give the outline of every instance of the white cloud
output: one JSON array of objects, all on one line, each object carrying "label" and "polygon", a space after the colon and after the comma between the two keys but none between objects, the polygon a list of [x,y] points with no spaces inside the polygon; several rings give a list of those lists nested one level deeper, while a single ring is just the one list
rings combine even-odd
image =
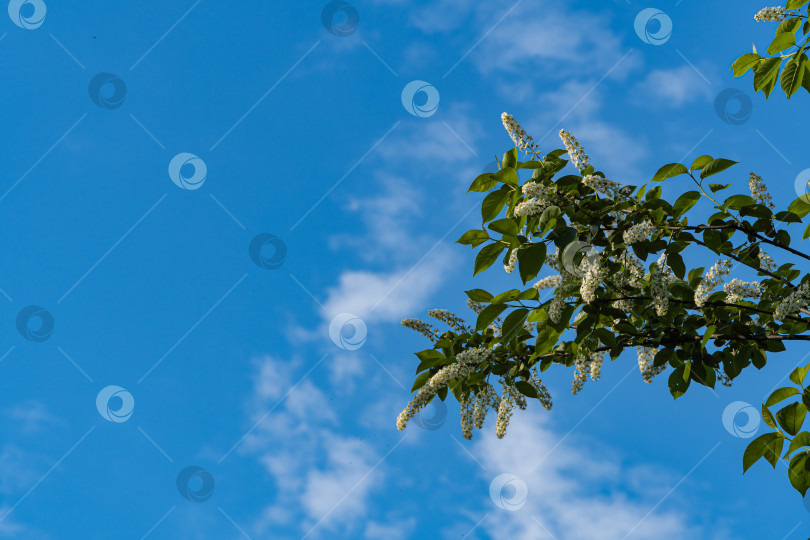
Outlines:
[{"label": "white cloud", "polygon": [[339,313],[353,313],[368,323],[376,321],[395,322],[416,312],[422,311],[427,300],[443,283],[443,276],[451,267],[451,257],[445,248],[438,248],[417,265],[390,272],[354,271],[346,271],[340,274],[337,285],[327,291],[327,299],[324,303],[327,321]]},{"label": "white cloud", "polygon": [[[487,470],[486,477],[490,481],[501,473],[515,474],[529,488],[525,506],[514,512],[499,509],[488,499],[485,504],[490,515],[481,526],[494,537],[518,540],[564,538],[568,540],[589,540],[595,538],[623,538],[630,532],[629,540],[652,540],[662,538],[704,538],[708,533],[690,521],[688,504],[675,493],[653,512],[649,512],[662,498],[652,496],[677,483],[679,475],[650,465],[629,468],[620,464],[616,458],[587,443],[578,446],[572,439],[557,446],[560,436],[547,426],[547,417],[541,413],[526,411],[516,415],[510,424],[509,433],[504,440],[497,440],[492,432],[485,431],[472,451]],[[515,492],[505,491],[504,496],[508,498]],[[688,480],[680,489],[688,490]],[[687,469],[677,474],[686,474]]]},{"label": "white cloud", "polygon": [[693,101],[710,100],[713,94],[707,80],[692,67],[685,65],[677,68],[653,70],[640,82],[634,87],[633,94],[638,102],[653,105],[661,105],[671,108],[676,108]]}]

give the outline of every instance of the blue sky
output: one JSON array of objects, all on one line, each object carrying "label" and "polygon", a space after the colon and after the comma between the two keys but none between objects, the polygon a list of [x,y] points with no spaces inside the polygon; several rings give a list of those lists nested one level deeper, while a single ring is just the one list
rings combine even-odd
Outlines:
[{"label": "blue sky", "polygon": [[[733,80],[727,66],[754,41],[763,49],[774,28],[753,21],[759,2],[717,3],[666,0],[655,6],[630,1],[553,3],[374,0],[343,6],[330,33],[321,21],[326,2],[73,2],[46,2],[45,18],[32,4],[22,5],[22,19],[0,21],[0,62],[9,82],[0,88],[3,159],[0,183],[0,423],[0,534],[15,538],[492,538],[805,538],[810,518],[784,471],[758,464],[742,478],[741,456],[747,442],[723,429],[722,413],[735,400],[757,405],[807,353],[800,343],[773,357],[764,371],[744,373],[731,389],[694,389],[674,404],[663,377],[647,386],[630,351],[575,397],[570,396],[570,371],[552,369],[545,378],[556,403],[550,414],[535,406],[515,416],[506,440],[495,440],[492,423],[470,443],[461,438],[454,405],[438,428],[395,431],[395,417],[407,401],[418,351],[429,345],[397,323],[440,306],[468,316],[463,289],[512,289],[515,278],[496,269],[472,280],[472,253],[452,241],[476,224],[478,196],[464,194],[471,181],[511,145],[498,116],[510,111],[547,151],[562,146],[555,133],[562,127],[576,134],[598,167],[623,184],[643,184],[662,164],[707,154],[743,162],[724,176],[746,193],[748,171],[760,172],[781,208],[797,197],[793,180],[809,166],[799,132],[810,98],[753,95],[750,79]],[[636,15],[653,6],[672,22],[672,35],[661,44],[646,44],[633,29]],[[30,305],[43,307],[54,321],[47,339],[31,342],[18,331],[17,314]],[[440,103],[420,117],[403,108],[402,90],[415,79],[432,85]],[[716,112],[716,96],[735,87],[753,108],[741,124],[726,123]],[[527,494],[516,512],[497,506],[489,488],[504,473],[513,477]],[[183,152],[197,157],[207,173],[182,189],[169,176],[169,162]],[[108,386],[112,413],[130,398],[135,407],[116,418],[95,401]],[[249,250],[252,240],[262,234],[287,251]],[[330,338],[330,322],[337,319],[361,333]],[[339,36],[352,9],[360,22]],[[103,73],[100,94],[87,91],[94,77]],[[664,187],[671,196],[686,188],[672,180]],[[190,179],[196,171],[189,163],[180,173]]]}]

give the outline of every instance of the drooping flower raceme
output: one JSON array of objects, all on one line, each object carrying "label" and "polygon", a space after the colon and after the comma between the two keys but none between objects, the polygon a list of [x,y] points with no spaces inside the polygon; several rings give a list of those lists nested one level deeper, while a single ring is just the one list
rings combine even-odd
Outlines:
[{"label": "drooping flower raceme", "polygon": [[443,367],[425,383],[397,418],[397,430],[404,430],[409,420],[418,412],[427,405],[437,392],[448,385],[450,381],[464,377],[474,370],[476,366],[482,362],[490,359],[492,353],[490,349],[477,349],[467,349],[456,355],[456,362]]},{"label": "drooping flower raceme", "polygon": [[428,323],[414,318],[406,318],[401,321],[402,326],[418,332],[434,342],[438,339],[439,333],[437,329]]},{"label": "drooping flower raceme", "polygon": [[731,264],[729,259],[717,261],[713,267],[706,273],[698,286],[696,290],[694,299],[697,307],[702,307],[711,293],[725,278],[731,272]]},{"label": "drooping flower raceme", "polygon": [[660,317],[665,316],[668,310],[669,302],[669,295],[668,286],[677,279],[673,272],[666,262],[666,254],[662,253],[656,263],[653,263],[652,268],[650,287],[656,314]]},{"label": "drooping flower raceme", "polygon": [[467,331],[464,325],[464,320],[449,311],[442,309],[434,309],[427,312],[429,316],[445,323],[455,331],[458,333],[463,333]]},{"label": "drooping flower raceme", "polygon": [[527,153],[533,153],[539,151],[538,144],[534,142],[533,138],[524,130],[513,116],[505,112],[500,115],[504,126],[508,132],[515,145],[518,149],[523,150]]},{"label": "drooping flower raceme", "polygon": [[460,401],[460,420],[462,431],[462,435],[466,440],[471,440],[473,436],[473,401],[468,395],[467,398]]},{"label": "drooping flower raceme", "polygon": [[648,220],[632,226],[623,233],[623,240],[627,245],[638,243],[649,238],[656,230],[656,227]]},{"label": "drooping flower raceme", "polygon": [[727,295],[727,302],[731,303],[735,303],[747,298],[752,298],[759,299],[762,293],[760,282],[745,282],[735,278],[728,283],[724,284],[723,289]]},{"label": "drooping flower raceme", "polygon": [[542,290],[548,289],[555,288],[559,287],[562,283],[562,277],[559,275],[551,275],[553,276],[548,276],[537,281],[533,286],[535,289]]},{"label": "drooping flower raceme", "polygon": [[500,399],[495,390],[488,382],[485,387],[476,394],[474,409],[473,414],[475,428],[482,429],[485,419],[490,408],[495,408],[496,410],[500,402]]},{"label": "drooping flower raceme", "polygon": [[793,292],[778,304],[776,305],[773,316],[774,319],[782,321],[807,306],[810,299],[810,281],[800,285],[798,289]]},{"label": "drooping flower raceme", "polygon": [[510,257],[507,265],[504,265],[504,270],[508,273],[513,273],[516,265],[518,261],[518,249],[513,249],[510,254]]},{"label": "drooping flower raceme", "polygon": [[786,12],[785,7],[780,6],[778,7],[767,7],[760,10],[755,16],[755,20],[759,22],[780,22],[784,20]]},{"label": "drooping flower raceme", "polygon": [[606,269],[602,266],[600,255],[593,250],[582,259],[580,266],[583,276],[580,291],[583,301],[590,304],[596,297],[595,292],[603,281],[606,274]]},{"label": "drooping flower raceme", "polygon": [[749,186],[752,197],[756,203],[764,205],[771,209],[775,208],[772,199],[762,178],[751,171],[749,181]]},{"label": "drooping flower raceme", "polygon": [[559,135],[566,148],[572,163],[581,171],[588,167],[589,163],[589,158],[580,144],[577,140],[571,133],[564,130],[560,130]]},{"label": "drooping flower raceme", "polygon": [[530,383],[537,393],[542,406],[547,410],[551,410],[552,406],[552,398],[547,388],[542,382],[541,378],[535,373],[532,374],[528,382]]},{"label": "drooping flower raceme", "polygon": [[504,437],[516,403],[515,397],[516,397],[515,391],[512,387],[508,386],[504,386],[503,391],[498,409],[496,423],[496,436],[500,439]]},{"label": "drooping flower raceme", "polygon": [[666,367],[666,365],[655,367],[653,363],[654,358],[658,351],[654,348],[639,346],[637,348],[639,368],[644,382],[651,383],[656,375],[660,374]]},{"label": "drooping flower raceme", "polygon": [[603,195],[617,200],[622,198],[619,191],[621,187],[619,183],[607,178],[596,175],[584,175],[581,182],[587,187]]},{"label": "drooping flower raceme", "polygon": [[765,251],[760,248],[759,256],[759,261],[762,268],[766,270],[771,271],[776,270],[777,266],[774,261]]}]

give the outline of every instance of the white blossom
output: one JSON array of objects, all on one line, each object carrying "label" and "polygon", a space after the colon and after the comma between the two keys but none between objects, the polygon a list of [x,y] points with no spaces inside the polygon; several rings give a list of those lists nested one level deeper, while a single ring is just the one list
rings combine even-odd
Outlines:
[{"label": "white blossom", "polygon": [[528,382],[533,386],[538,395],[538,398],[542,405],[546,410],[550,410],[552,407],[552,400],[551,395],[539,376],[535,373],[533,373]]},{"label": "white blossom", "polygon": [[677,279],[671,269],[667,264],[666,254],[662,253],[657,262],[652,265],[652,269],[650,287],[656,314],[660,317],[665,316],[668,310],[669,302],[669,295],[668,286]]},{"label": "white blossom", "polygon": [[783,321],[800,310],[806,307],[810,298],[810,281],[799,285],[801,286],[776,305],[773,316],[774,320],[778,320]]},{"label": "white blossom", "polygon": [[785,7],[780,6],[776,7],[767,7],[760,10],[755,16],[755,20],[759,22],[780,22],[784,20],[786,13]]},{"label": "white blossom", "polygon": [[774,261],[764,250],[760,249],[759,255],[759,259],[761,267],[762,268],[769,271],[774,271],[777,267]]},{"label": "white blossom", "polygon": [[551,321],[555,323],[559,323],[565,304],[565,300],[560,297],[554,297],[551,302],[548,309],[548,316]]},{"label": "white blossom", "polygon": [[418,332],[434,342],[439,338],[439,333],[437,329],[428,323],[414,318],[407,318],[401,320],[401,325]]},{"label": "white blossom", "polygon": [[643,379],[646,383],[651,383],[655,377],[665,369],[666,365],[657,367],[653,366],[653,360],[658,351],[654,348],[639,346],[637,348],[639,368]]},{"label": "white blossom", "polygon": [[756,203],[764,205],[771,209],[775,208],[774,204],[773,204],[771,195],[769,194],[762,178],[751,171],[749,181],[749,186],[752,197]]},{"label": "white blossom", "polygon": [[735,303],[747,298],[753,298],[757,299],[761,297],[762,291],[760,282],[745,282],[735,278],[728,283],[724,284],[723,289],[727,295],[727,302],[731,303]]},{"label": "white blossom", "polygon": [[460,401],[460,420],[462,432],[462,436],[467,440],[471,440],[473,436],[473,401],[467,395],[467,398]]},{"label": "white blossom", "polygon": [[518,261],[518,249],[513,249],[510,254],[509,260],[507,265],[504,265],[504,270],[508,273],[513,273],[515,268]]},{"label": "white blossom", "polygon": [[540,279],[532,286],[536,289],[541,290],[556,288],[562,284],[562,276],[558,275],[553,275]]},{"label": "white blossom", "polygon": [[476,428],[481,429],[483,425],[489,409],[493,408],[497,409],[500,399],[495,390],[488,382],[485,387],[476,394],[473,414],[474,424]]},{"label": "white blossom", "polygon": [[496,436],[500,439],[504,437],[515,405],[515,390],[509,386],[504,386],[503,392],[498,409],[496,423]]},{"label": "white blossom", "polygon": [[591,250],[582,260],[580,264],[580,269],[583,273],[580,291],[583,301],[590,304],[596,297],[595,292],[606,276],[606,270],[602,265],[600,255]]},{"label": "white blossom", "polygon": [[649,238],[656,230],[656,227],[648,220],[632,226],[623,233],[623,240],[627,245],[638,243]]},{"label": "white blossom", "polygon": [[559,135],[565,146],[572,163],[581,171],[588,167],[589,163],[589,158],[580,144],[572,134],[564,130],[560,130]]},{"label": "white blossom", "polygon": [[502,122],[509,134],[515,145],[518,149],[523,150],[527,153],[534,153],[539,150],[539,146],[533,139],[520,125],[514,117],[504,111],[501,116]]},{"label": "white blossom", "polygon": [[730,265],[730,260],[718,260],[715,264],[704,276],[697,288],[694,299],[697,307],[702,307],[711,293],[725,278],[731,271]]},{"label": "white blossom", "polygon": [[620,199],[625,198],[620,194],[621,185],[613,180],[596,175],[584,175],[581,182],[587,187],[597,192],[614,199]]},{"label": "white blossom", "polygon": [[397,430],[404,430],[409,420],[418,412],[427,405],[432,398],[443,388],[447,386],[450,381],[464,377],[474,370],[477,365],[491,358],[491,349],[467,349],[456,355],[456,362],[443,367],[425,383],[397,418]]},{"label": "white blossom", "polygon": [[429,316],[445,323],[455,331],[458,333],[465,333],[467,330],[464,325],[464,320],[449,311],[442,309],[434,309],[427,312]]}]

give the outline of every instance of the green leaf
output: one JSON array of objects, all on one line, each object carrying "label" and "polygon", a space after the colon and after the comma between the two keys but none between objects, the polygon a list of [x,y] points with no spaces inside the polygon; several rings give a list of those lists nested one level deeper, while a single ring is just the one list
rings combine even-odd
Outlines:
[{"label": "green leaf", "polygon": [[781,450],[784,440],[776,433],[768,433],[756,438],[749,444],[744,452],[743,459],[743,472],[746,472],[755,462],[764,457],[775,466],[781,454]]},{"label": "green leaf", "polygon": [[656,182],[660,182],[670,178],[684,174],[688,172],[685,166],[679,163],[673,163],[671,164],[665,165],[659,169],[657,173],[654,176],[651,181]]},{"label": "green leaf", "polygon": [[754,87],[755,91],[759,91],[763,89],[768,85],[774,83],[778,75],[782,60],[781,58],[776,57],[774,58],[767,58],[762,60],[754,68]]},{"label": "green leaf", "polygon": [[514,236],[518,234],[519,230],[519,226],[513,219],[509,218],[504,218],[493,222],[488,225],[488,228],[493,231],[503,234]]},{"label": "green leaf", "polygon": [[707,164],[715,159],[710,156],[706,155],[702,155],[695,159],[689,169],[693,171],[700,170]]},{"label": "green leaf", "polygon": [[807,470],[808,465],[807,460],[808,456],[808,452],[801,452],[792,458],[788,466],[789,479],[792,486],[800,493],[804,496],[810,484],[810,475]]},{"label": "green leaf", "polygon": [[737,162],[730,160],[721,158],[717,158],[712,160],[703,167],[700,175],[701,179],[708,177],[721,172],[727,169],[733,165],[737,163]]},{"label": "green leaf", "polygon": [[474,276],[490,267],[495,262],[506,247],[505,244],[498,242],[486,246],[477,254],[474,266]]},{"label": "green leaf", "polygon": [[486,241],[490,239],[489,234],[485,231],[476,229],[472,229],[464,233],[456,242],[463,245],[471,245],[475,247]]},{"label": "green leaf", "polygon": [[486,329],[502,312],[509,307],[505,304],[493,304],[484,308],[478,316],[476,324],[476,330],[481,331]]},{"label": "green leaf", "polygon": [[775,416],[777,421],[784,431],[792,436],[799,432],[808,411],[802,403],[792,403],[777,412]]},{"label": "green leaf", "polygon": [[502,168],[504,169],[508,167],[515,168],[517,163],[518,153],[517,148],[513,148],[503,154],[502,163]]},{"label": "green leaf", "polygon": [[788,99],[801,87],[806,68],[804,64],[808,60],[806,56],[802,54],[801,56],[795,57],[788,62],[782,72],[780,81],[782,88]]},{"label": "green leaf", "polygon": [[796,38],[793,33],[785,32],[786,33],[777,34],[776,36],[767,49],[767,53],[771,55],[781,52],[795,45],[796,43]]},{"label": "green leaf", "polygon": [[776,422],[773,415],[767,407],[763,404],[761,407],[762,415],[761,413],[762,419],[767,425],[773,429],[777,429]]},{"label": "green leaf", "polygon": [[535,398],[539,397],[535,388],[529,383],[525,381],[517,381],[515,384],[515,388],[522,394],[528,397]]},{"label": "green leaf", "polygon": [[523,325],[529,313],[529,309],[521,308],[513,311],[506,317],[502,326],[502,333],[504,342],[510,341],[523,329]]},{"label": "green leaf", "polygon": [[690,374],[687,370],[688,364],[684,364],[674,369],[668,380],[669,389],[674,399],[676,399],[684,395],[690,384]]},{"label": "green leaf", "polygon": [[803,431],[798,433],[791,442],[787,454],[790,455],[796,450],[802,447],[810,447],[810,432]]},{"label": "green leaf", "polygon": [[810,364],[798,367],[793,370],[789,376],[790,380],[796,384],[802,386],[805,379],[807,375],[810,370]]},{"label": "green leaf", "polygon": [[794,200],[789,206],[788,210],[801,218],[805,217],[810,211],[810,194],[805,194]]},{"label": "green leaf", "polygon": [[746,53],[741,56],[732,64],[732,68],[734,77],[738,77],[744,74],[761,60],[761,56],[755,53]]},{"label": "green leaf", "polygon": [[432,375],[431,375],[430,371],[424,371],[418,375],[415,379],[412,387],[411,392],[413,392],[419,389],[430,379]]},{"label": "green leaf", "polygon": [[810,406],[810,387],[804,389],[802,393],[802,402],[805,406],[806,408]]},{"label": "green leaf", "polygon": [[494,187],[498,182],[497,177],[492,173],[485,173],[480,175],[473,181],[468,190],[468,192],[484,192],[488,191]]},{"label": "green leaf", "polygon": [[518,267],[519,273],[524,284],[528,281],[535,278],[540,271],[546,259],[546,247],[544,243],[538,242],[529,245],[527,248],[523,249],[518,252]]},{"label": "green leaf", "polygon": [[541,231],[545,231],[552,228],[556,225],[557,220],[562,214],[560,208],[556,206],[549,206],[544,210],[539,219],[538,226]]},{"label": "green leaf", "polygon": [[712,325],[711,325],[707,327],[702,340],[702,347],[705,348],[712,335],[714,334],[716,330],[716,326]]},{"label": "green leaf", "polygon": [[517,173],[515,169],[511,167],[506,167],[493,174],[496,180],[505,184],[517,186],[519,182],[519,178]]},{"label": "green leaf", "polygon": [[709,183],[709,187],[712,192],[715,193],[718,191],[722,190],[727,189],[733,185],[733,183],[725,184],[713,183]]},{"label": "green leaf", "polygon": [[786,7],[787,10],[791,10],[800,8],[806,4],[807,4],[809,0],[788,0]]},{"label": "green leaf", "polygon": [[472,289],[465,292],[470,299],[475,302],[487,303],[491,301],[493,297],[493,295],[485,290],[481,289]]},{"label": "green leaf", "polygon": [[680,196],[675,202],[673,206],[676,216],[682,215],[694,206],[702,195],[696,191],[687,191]]},{"label": "green leaf", "polygon": [[746,206],[753,205],[754,203],[754,199],[747,195],[737,194],[739,195],[734,195],[725,200],[723,206],[726,208],[730,208],[735,210],[739,210]]},{"label": "green leaf", "polygon": [[482,219],[484,223],[488,222],[496,218],[506,204],[512,192],[512,190],[505,186],[500,189],[488,194],[484,199],[481,208]]},{"label": "green leaf", "polygon": [[794,387],[784,387],[776,390],[769,396],[764,405],[767,407],[770,407],[787,399],[792,396],[799,394],[799,390]]}]

